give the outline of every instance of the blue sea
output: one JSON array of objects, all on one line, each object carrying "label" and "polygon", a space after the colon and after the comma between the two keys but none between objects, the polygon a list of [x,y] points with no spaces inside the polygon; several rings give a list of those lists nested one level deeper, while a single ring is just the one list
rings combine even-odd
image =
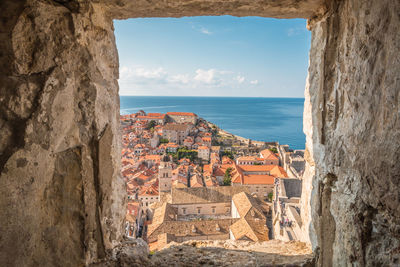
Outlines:
[{"label": "blue sea", "polygon": [[295,149],[305,149],[305,136],[303,132],[303,120],[302,122],[304,98],[256,98],[234,97],[196,97],[140,96],[120,96],[120,110],[121,114],[127,114],[134,113],[141,109],[147,112],[155,112],[164,113],[172,111],[181,112],[192,112],[231,133],[254,140],[261,141],[277,141],[281,144],[289,144],[290,148]]}]

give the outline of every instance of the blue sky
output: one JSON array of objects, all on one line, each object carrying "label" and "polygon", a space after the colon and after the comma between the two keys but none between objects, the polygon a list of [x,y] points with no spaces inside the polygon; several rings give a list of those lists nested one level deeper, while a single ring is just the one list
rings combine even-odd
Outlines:
[{"label": "blue sky", "polygon": [[115,32],[120,64],[120,95],[195,96],[237,96],[260,97],[303,97],[308,65],[308,56],[311,34],[306,28],[306,20],[302,19],[283,20],[254,17],[248,17],[240,18],[228,16],[213,17],[157,18],[134,19],[114,21]]}]

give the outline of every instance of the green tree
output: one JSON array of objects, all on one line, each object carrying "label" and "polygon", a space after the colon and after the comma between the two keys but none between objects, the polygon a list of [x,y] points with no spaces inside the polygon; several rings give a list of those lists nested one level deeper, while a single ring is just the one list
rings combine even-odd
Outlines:
[{"label": "green tree", "polygon": [[161,138],[160,141],[161,144],[168,143],[169,141],[169,140],[165,138]]},{"label": "green tree", "polygon": [[177,156],[178,160],[182,159],[183,158],[187,158],[191,160],[193,162],[197,157],[197,151],[187,149],[186,147],[180,147],[177,152]]},{"label": "green tree", "polygon": [[224,175],[224,179],[223,182],[224,186],[230,186],[231,184],[231,176],[232,168],[230,167],[228,168],[227,168]]},{"label": "green tree", "polygon": [[223,151],[222,153],[222,157],[225,156],[226,156],[233,160],[234,159],[234,155],[232,151]]},{"label": "green tree", "polygon": [[152,120],[147,124],[146,130],[147,129],[148,130],[153,129],[156,125],[157,124],[156,121]]},{"label": "green tree", "polygon": [[268,194],[268,198],[270,202],[272,202],[273,196],[273,192],[271,192]]},{"label": "green tree", "polygon": [[271,147],[273,148],[269,148],[270,151],[274,153],[278,153],[278,151],[276,147]]}]

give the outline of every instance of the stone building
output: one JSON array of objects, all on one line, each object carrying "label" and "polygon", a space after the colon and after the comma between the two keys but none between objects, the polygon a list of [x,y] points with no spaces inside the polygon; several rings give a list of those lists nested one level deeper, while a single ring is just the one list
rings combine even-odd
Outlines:
[{"label": "stone building", "polygon": [[148,185],[146,185],[142,187],[138,194],[138,198],[141,204],[143,210],[147,210],[150,206],[152,204],[156,202],[159,202],[160,198],[158,188],[152,184]]},{"label": "stone building", "polygon": [[200,146],[197,148],[198,154],[198,158],[199,158],[205,161],[209,161],[210,159],[210,148],[206,146]]},{"label": "stone building", "polygon": [[[228,218],[224,219],[194,221],[186,221],[178,220],[177,210],[171,204],[165,203],[154,211],[152,223],[148,227],[147,236],[147,240],[150,245],[157,249],[160,249],[168,243],[172,241],[179,242],[190,240],[224,240],[229,239],[229,227],[239,219]],[[156,244],[160,237],[161,241],[160,244]],[[163,236],[167,233],[168,237]]]},{"label": "stone building", "polygon": [[167,117],[168,115],[169,120],[175,123],[187,123],[196,124],[198,119],[198,117],[196,114],[188,112],[167,112]]},{"label": "stone building", "polygon": [[263,149],[265,150],[260,151],[260,158],[264,160],[265,164],[270,165],[279,165],[279,158],[272,152],[268,149]]},{"label": "stone building", "polygon": [[162,136],[164,139],[168,139],[171,143],[183,144],[186,137],[188,136],[191,126],[187,124],[179,124],[173,123],[175,124],[166,124],[162,129]]},{"label": "stone building", "polygon": [[288,177],[287,173],[283,170],[283,168],[277,165],[238,165],[234,166],[237,171],[232,179],[232,186],[242,185],[248,187],[250,193],[254,193],[261,197],[267,197],[269,193],[273,192],[274,188],[274,182],[276,177],[284,178]]},{"label": "stone building", "polygon": [[172,200],[171,204],[177,209],[177,214],[180,216],[194,215],[199,216],[229,216],[231,209],[231,200],[233,195],[240,192],[248,192],[246,187],[240,186],[235,187],[225,186],[219,187],[209,187],[187,188],[172,188],[171,195],[172,193]]},{"label": "stone building", "polygon": [[172,164],[167,156],[164,156],[162,161],[160,163],[158,171],[159,187],[159,191],[162,192],[170,192],[172,185]]},{"label": "stone building", "polygon": [[[247,188],[231,187],[221,187],[217,189],[196,188],[178,189],[173,189],[172,198],[172,204],[165,203],[160,207],[155,210],[152,223],[148,226],[147,239],[152,249],[160,249],[170,242],[183,242],[189,240],[225,240],[229,239],[236,240],[259,241],[264,241],[268,240],[268,230],[266,223],[265,210],[261,209],[260,202],[245,192]],[[197,220],[200,218],[205,218],[200,215],[209,215],[208,220]],[[198,212],[199,207],[204,210]],[[229,205],[229,211],[225,208]],[[222,204],[220,208],[217,204]]]}]

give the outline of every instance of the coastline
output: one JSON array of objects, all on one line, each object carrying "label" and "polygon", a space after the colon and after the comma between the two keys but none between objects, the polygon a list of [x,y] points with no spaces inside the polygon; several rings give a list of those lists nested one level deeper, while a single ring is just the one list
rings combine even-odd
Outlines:
[{"label": "coastline", "polygon": [[281,144],[289,144],[291,148],[298,149],[304,149],[305,140],[305,136],[303,132],[303,121],[302,117],[304,100],[295,98],[255,98],[215,97],[174,97],[144,96],[140,97],[130,96],[121,96],[121,114],[129,114],[141,110],[145,110],[146,112],[163,113],[175,111],[186,112],[192,112],[220,127],[225,131],[227,135],[235,135],[236,141],[241,140],[247,143],[247,139],[251,139],[255,143],[260,144],[264,142],[271,143],[275,141]]},{"label": "coastline", "polygon": [[215,126],[218,130],[218,134],[222,136],[239,140],[239,141],[244,143],[247,145],[249,145],[250,141],[251,140],[251,143],[256,145],[257,146],[262,146],[266,144],[270,144],[273,143],[278,144],[278,142],[276,141],[267,142],[265,141],[252,140],[238,135],[233,134],[227,131],[222,129],[218,126],[211,122],[210,122],[203,118],[200,119],[203,120],[207,122],[211,127]]}]

